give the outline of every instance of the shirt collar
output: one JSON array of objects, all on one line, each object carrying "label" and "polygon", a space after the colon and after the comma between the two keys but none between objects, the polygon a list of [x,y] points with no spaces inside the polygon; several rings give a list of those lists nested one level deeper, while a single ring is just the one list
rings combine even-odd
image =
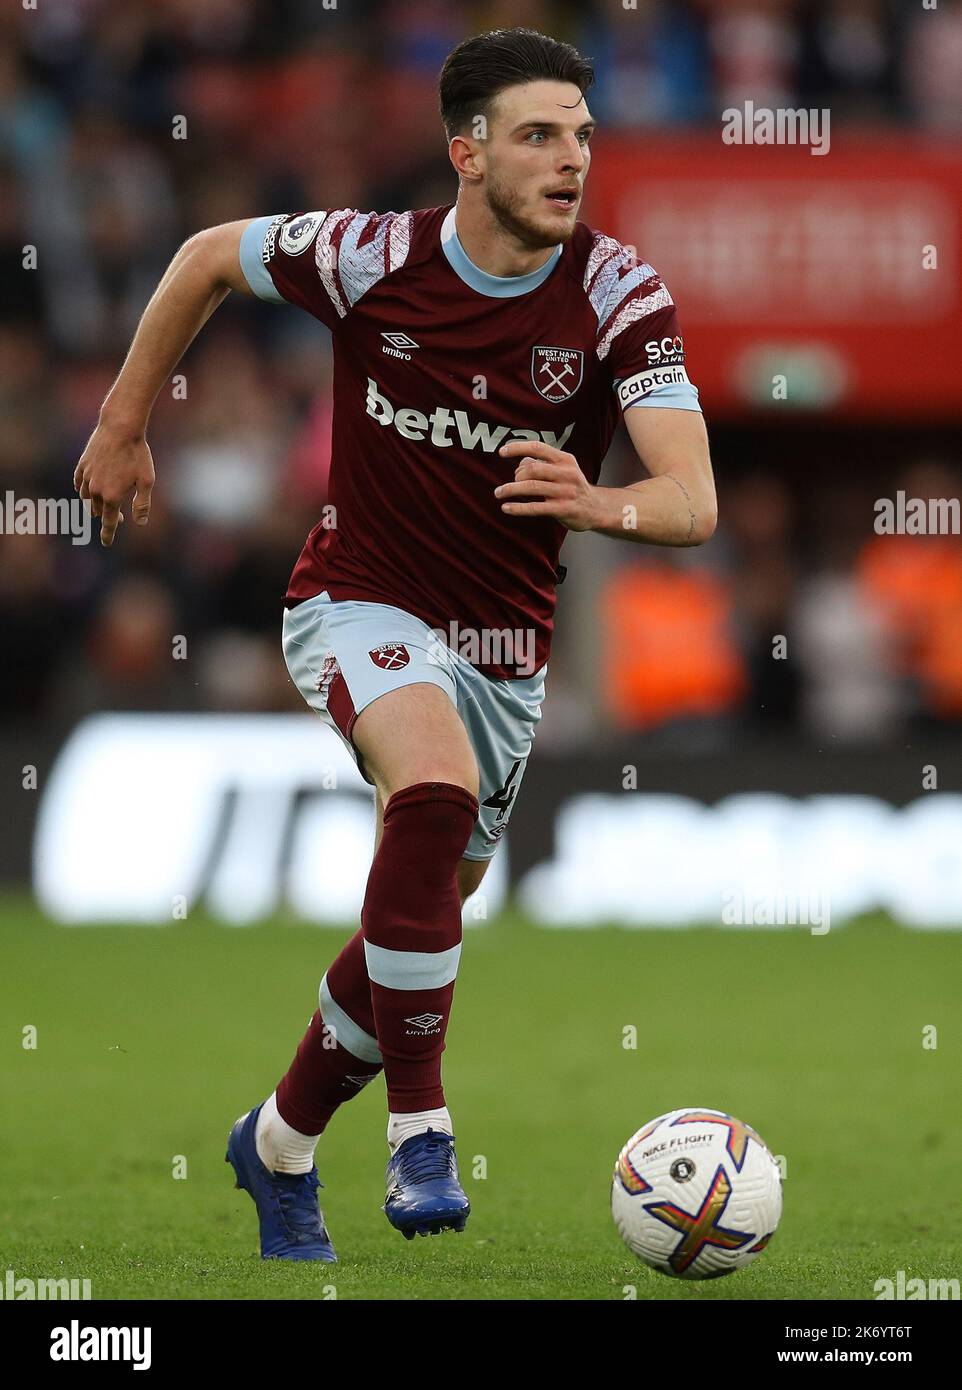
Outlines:
[{"label": "shirt collar", "polygon": [[451,206],[442,224],[440,237],[442,249],[448,261],[463,282],[480,294],[490,297],[513,297],[527,293],[541,285],[553,271],[564,247],[559,244],[544,265],[533,271],[523,275],[506,277],[496,276],[484,271],[471,260],[464,249],[456,232],[456,206]]}]

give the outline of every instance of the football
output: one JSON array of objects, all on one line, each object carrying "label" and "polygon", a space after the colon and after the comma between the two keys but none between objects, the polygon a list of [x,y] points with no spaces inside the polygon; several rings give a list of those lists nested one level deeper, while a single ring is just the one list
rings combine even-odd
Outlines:
[{"label": "football", "polygon": [[670,1111],[640,1128],[624,1145],[615,1164],[611,1195],[612,1213],[618,1231],[632,1252],[653,1269],[676,1278],[695,1279],[718,1277],[750,1264],[766,1247],[777,1229],[782,1207],[781,1172],[773,1155],[755,1130],[727,1113],[710,1109],[688,1108]]}]

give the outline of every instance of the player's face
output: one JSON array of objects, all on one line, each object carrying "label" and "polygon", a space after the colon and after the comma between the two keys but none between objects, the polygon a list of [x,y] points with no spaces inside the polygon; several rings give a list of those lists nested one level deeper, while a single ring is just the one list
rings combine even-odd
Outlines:
[{"label": "player's face", "polygon": [[485,150],[483,190],[492,213],[522,244],[532,248],[550,247],[568,240],[574,231],[590,160],[589,142],[594,124],[578,86],[566,82],[538,81],[505,89],[495,100]]}]

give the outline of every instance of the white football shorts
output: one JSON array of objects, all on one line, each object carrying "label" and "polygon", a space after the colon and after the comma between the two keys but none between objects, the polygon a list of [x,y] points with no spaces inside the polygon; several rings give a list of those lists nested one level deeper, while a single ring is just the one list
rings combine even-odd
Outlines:
[{"label": "white football shorts", "polygon": [[464,857],[483,861],[492,857],[506,828],[529,755],[544,698],[546,665],[529,677],[513,680],[493,680],[483,675],[459,653],[444,644],[425,622],[397,607],[359,600],[333,601],[325,591],[284,611],[283,650],[290,675],[308,705],[341,737],[365,776],[364,768],[351,737],[354,722],[367,705],[389,691],[420,682],[430,682],[443,690],[461,717],[474,750],[480,775],[479,816]]}]

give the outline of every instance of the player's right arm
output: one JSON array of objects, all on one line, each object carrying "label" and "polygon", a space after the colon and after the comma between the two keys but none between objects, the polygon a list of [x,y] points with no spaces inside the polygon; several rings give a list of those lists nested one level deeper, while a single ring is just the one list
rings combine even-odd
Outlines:
[{"label": "player's right arm", "polygon": [[139,525],[147,524],[154,473],[152,457],[145,437],[148,419],[156,397],[195,336],[232,289],[253,293],[240,264],[240,239],[249,222],[244,220],[204,230],[187,240],[174,257],[145,310],[120,373],[101,407],[98,423],[75,470],[74,485],[82,497],[90,500],[93,515],[101,517],[101,543],[109,547],[123,515],[120,508],[133,490],[132,516]]}]

